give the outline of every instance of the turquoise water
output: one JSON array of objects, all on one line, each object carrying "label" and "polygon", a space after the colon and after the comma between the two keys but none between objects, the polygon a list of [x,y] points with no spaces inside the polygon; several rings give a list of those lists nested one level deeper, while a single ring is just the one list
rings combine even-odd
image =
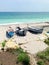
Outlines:
[{"label": "turquoise water", "polygon": [[37,22],[35,23],[40,22],[49,22],[49,12],[0,12],[0,24],[4,24],[13,23],[24,23],[33,22],[31,23]]}]

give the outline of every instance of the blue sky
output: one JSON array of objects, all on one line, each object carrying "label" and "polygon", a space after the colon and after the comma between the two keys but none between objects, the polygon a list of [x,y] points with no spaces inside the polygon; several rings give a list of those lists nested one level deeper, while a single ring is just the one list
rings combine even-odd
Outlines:
[{"label": "blue sky", "polygon": [[49,0],[0,0],[0,11],[9,11],[22,12],[49,12]]}]

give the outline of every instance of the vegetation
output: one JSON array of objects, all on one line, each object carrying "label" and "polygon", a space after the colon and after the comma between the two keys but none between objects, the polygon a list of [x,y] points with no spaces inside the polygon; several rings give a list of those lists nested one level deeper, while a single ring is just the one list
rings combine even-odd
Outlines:
[{"label": "vegetation", "polygon": [[2,49],[4,52],[4,48],[6,44],[6,40],[2,42]]},{"label": "vegetation", "polygon": [[45,39],[45,41],[44,42],[49,45],[49,38]]},{"label": "vegetation", "polygon": [[25,53],[22,51],[24,50],[20,48],[16,49],[7,48],[7,51],[14,54],[19,55],[21,53]]},{"label": "vegetation", "polygon": [[27,53],[22,50],[24,49],[19,48],[17,49],[7,49],[7,51],[11,53],[16,55],[17,57],[17,61],[18,63],[22,63],[24,65],[29,65],[30,59]]},{"label": "vegetation", "polygon": [[36,63],[39,65],[44,65],[44,62],[41,60],[40,60]]},{"label": "vegetation", "polygon": [[23,65],[29,65],[30,60],[28,55],[25,53],[20,53],[18,56],[18,61],[23,63]]},{"label": "vegetation", "polygon": [[2,43],[2,47],[5,47],[6,41],[3,41]]},{"label": "vegetation", "polygon": [[[49,65],[49,48],[46,49],[46,50],[37,54],[37,58],[39,59],[37,63],[38,65]],[[40,60],[42,61],[39,61]],[[44,64],[44,63],[45,63],[46,64]]]},{"label": "vegetation", "polygon": [[[15,48],[7,48],[5,52],[2,52],[0,55],[0,57],[3,55],[2,60],[0,58],[0,60],[1,61],[3,62],[4,65],[4,63],[3,59],[5,59],[5,61],[5,62],[9,60],[6,60],[7,58],[8,56],[10,61],[11,60],[14,59],[15,61],[13,63],[15,62],[16,64],[17,65],[30,65],[29,62],[30,64],[30,59],[27,53],[22,50],[24,49],[19,48],[13,49]],[[6,41],[3,41],[2,44],[2,50],[4,51],[5,49]],[[2,65],[2,64],[0,61],[0,64],[1,65]],[[6,56],[7,53],[7,57]],[[8,65],[7,63],[6,65]],[[4,56],[5,54],[5,57]],[[10,57],[9,58],[9,56],[10,56]],[[13,59],[11,59],[11,58],[12,58]]]}]

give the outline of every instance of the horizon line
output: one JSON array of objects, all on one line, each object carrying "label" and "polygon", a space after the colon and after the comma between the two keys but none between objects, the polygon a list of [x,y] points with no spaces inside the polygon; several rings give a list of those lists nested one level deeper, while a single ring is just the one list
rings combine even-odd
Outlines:
[{"label": "horizon line", "polygon": [[[0,12],[20,12],[21,13],[21,12],[29,12],[29,11],[0,11]],[[45,12],[46,13],[45,11],[37,11],[37,14],[38,12]],[[30,12],[32,12],[30,11]],[[33,11],[34,12],[34,11]]]}]

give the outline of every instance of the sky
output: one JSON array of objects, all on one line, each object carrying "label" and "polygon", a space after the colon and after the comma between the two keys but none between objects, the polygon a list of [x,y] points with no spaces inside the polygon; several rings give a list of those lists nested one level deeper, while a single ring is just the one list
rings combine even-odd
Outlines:
[{"label": "sky", "polygon": [[1,11],[6,12],[49,12],[49,0],[0,0],[0,11],[3,12]]}]

